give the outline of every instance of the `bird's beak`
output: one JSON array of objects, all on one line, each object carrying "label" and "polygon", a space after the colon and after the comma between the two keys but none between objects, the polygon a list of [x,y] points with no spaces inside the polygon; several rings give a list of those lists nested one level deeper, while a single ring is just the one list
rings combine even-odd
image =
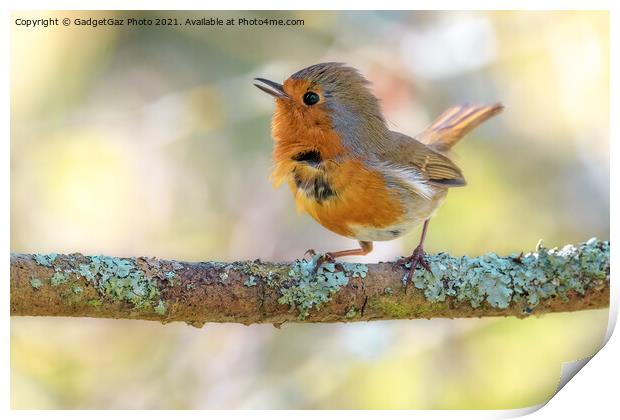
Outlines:
[{"label": "bird's beak", "polygon": [[282,85],[263,78],[255,78],[254,80],[260,83],[254,83],[254,87],[255,86],[264,92],[277,98],[284,99],[290,99],[290,97],[285,93]]}]

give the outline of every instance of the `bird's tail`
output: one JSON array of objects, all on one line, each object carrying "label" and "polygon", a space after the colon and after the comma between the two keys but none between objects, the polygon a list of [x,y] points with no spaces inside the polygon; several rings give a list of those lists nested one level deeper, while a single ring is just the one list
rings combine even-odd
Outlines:
[{"label": "bird's tail", "polygon": [[438,151],[445,152],[452,148],[455,144],[469,132],[488,119],[497,114],[505,107],[498,103],[490,106],[470,105],[465,105],[455,106],[448,109],[443,113],[427,128],[414,138]]}]

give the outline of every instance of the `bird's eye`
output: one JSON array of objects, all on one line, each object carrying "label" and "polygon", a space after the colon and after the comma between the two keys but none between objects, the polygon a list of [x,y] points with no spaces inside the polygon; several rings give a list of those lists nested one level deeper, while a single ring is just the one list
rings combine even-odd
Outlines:
[{"label": "bird's eye", "polygon": [[303,96],[303,101],[305,104],[310,106],[315,104],[319,102],[320,98],[320,97],[317,93],[309,91],[310,92],[306,92]]}]

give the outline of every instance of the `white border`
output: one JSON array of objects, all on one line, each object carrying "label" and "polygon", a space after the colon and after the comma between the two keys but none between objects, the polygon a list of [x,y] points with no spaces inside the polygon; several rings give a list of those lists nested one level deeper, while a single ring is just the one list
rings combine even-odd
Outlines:
[{"label": "white border", "polygon": [[[620,354],[620,341],[615,334],[601,351],[543,408],[530,415],[534,418],[561,418],[570,417],[609,418],[611,413],[618,412],[616,390],[620,363],[615,355]],[[412,1],[383,0],[378,2],[362,1],[355,2],[357,10],[396,10],[407,9],[430,10],[611,10],[611,16],[611,117],[611,160],[617,157],[618,120],[619,112],[617,94],[617,76],[620,72],[617,60],[619,15],[617,1],[609,0],[576,1],[529,0],[477,1],[460,2],[452,0]],[[54,1],[33,0],[17,1],[12,0],[2,3],[7,12],[2,22],[1,41],[6,57],[9,53],[10,10],[56,9],[61,10],[138,10],[148,6],[154,10],[320,10],[342,10],[351,8],[349,2],[342,0],[316,0],[308,2],[276,0],[250,1],[235,0],[204,2],[181,0],[166,3],[160,0],[146,2],[125,0],[95,1],[86,2],[74,0]],[[4,119],[2,164],[0,172],[3,201],[0,209],[7,233],[1,237],[5,257],[2,261],[5,288],[0,309],[5,316],[2,323],[4,337],[9,338],[8,255],[10,251],[9,228],[9,138],[10,60],[2,60],[3,81],[0,93],[4,99],[1,103]],[[528,413],[528,409],[503,411],[423,411],[405,412],[399,411],[349,412],[337,411],[321,413],[322,416],[342,418],[374,416],[440,418],[501,418],[517,416]],[[8,416],[29,418],[40,415],[53,418],[81,417],[85,415],[82,411],[14,412],[8,411],[10,382],[9,348],[7,340],[1,348],[4,374],[0,387],[2,406]],[[212,411],[207,415],[227,418],[243,416],[268,416],[272,418],[305,418],[317,414],[310,412],[261,411],[257,412],[232,412]],[[611,214],[618,214],[618,169],[611,164]],[[609,336],[617,319],[619,292],[612,282]],[[178,417],[206,415],[200,412],[176,412],[170,413]],[[617,238],[617,220],[611,219],[611,242]],[[90,411],[87,416],[97,418],[110,415],[104,411]],[[617,258],[612,249],[612,278],[615,278]],[[170,412],[149,411],[147,415],[157,417],[166,415]],[[120,415],[140,415],[132,411],[121,411]]]}]

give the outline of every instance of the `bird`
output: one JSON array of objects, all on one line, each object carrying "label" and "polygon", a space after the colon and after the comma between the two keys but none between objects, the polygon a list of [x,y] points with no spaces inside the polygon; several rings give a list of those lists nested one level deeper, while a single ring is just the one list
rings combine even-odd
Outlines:
[{"label": "bird", "polygon": [[[426,128],[413,137],[389,129],[378,101],[371,90],[369,81],[356,69],[343,63],[327,62],[312,65],[295,72],[281,84],[262,78],[254,78],[254,86],[275,98],[275,108],[271,123],[271,134],[274,140],[272,179],[275,188],[286,182],[291,189],[298,210],[307,213],[320,224],[332,232],[359,241],[359,248],[324,253],[317,265],[326,260],[333,262],[339,257],[368,255],[372,250],[374,241],[387,241],[401,237],[422,224],[422,231],[419,243],[410,256],[398,259],[393,266],[409,268],[405,281],[409,283],[417,266],[432,272],[425,257],[424,244],[429,222],[452,188],[466,186],[462,170],[449,157],[450,149],[470,131],[502,110],[503,104],[481,105],[460,105],[450,107]],[[316,255],[311,248],[308,253]]]}]

